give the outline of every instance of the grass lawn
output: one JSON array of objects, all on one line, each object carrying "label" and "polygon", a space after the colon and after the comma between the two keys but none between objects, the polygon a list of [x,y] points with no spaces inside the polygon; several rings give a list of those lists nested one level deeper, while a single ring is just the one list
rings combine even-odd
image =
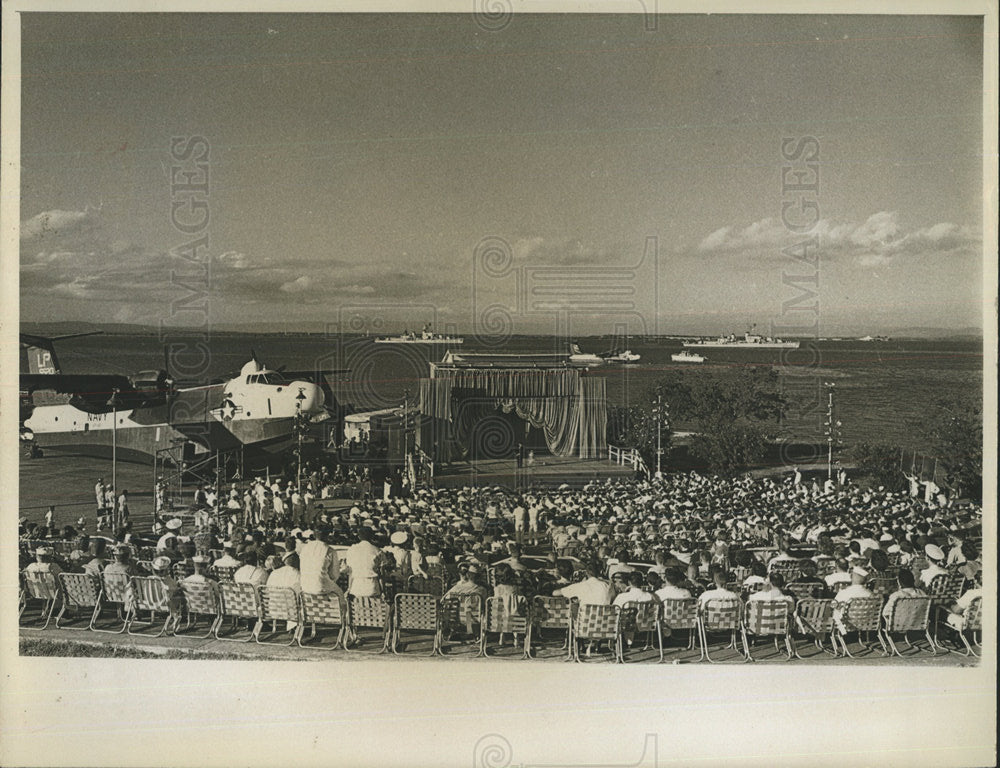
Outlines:
[{"label": "grass lawn", "polygon": [[111,643],[85,643],[70,641],[57,641],[45,639],[21,638],[19,644],[19,654],[25,656],[114,658],[185,660],[237,660],[277,658],[256,654],[252,656],[235,653],[187,651],[168,648],[164,653],[158,653],[133,647]]}]

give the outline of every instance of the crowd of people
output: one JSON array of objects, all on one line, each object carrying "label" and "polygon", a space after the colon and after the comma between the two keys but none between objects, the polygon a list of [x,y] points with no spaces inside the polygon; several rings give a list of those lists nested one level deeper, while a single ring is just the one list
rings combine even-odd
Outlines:
[{"label": "crowd of people", "polygon": [[786,477],[714,477],[691,472],[665,475],[662,479],[604,482],[519,493],[498,488],[417,489],[333,504],[322,471],[309,475],[302,487],[258,478],[219,494],[200,491],[193,520],[155,516],[152,530],[136,533],[128,523],[111,536],[83,534],[58,549],[37,538],[38,530],[22,520],[22,568],[50,570],[149,572],[165,580],[172,594],[179,595],[178,579],[211,580],[222,569],[232,569],[232,580],[258,585],[280,585],[307,593],[390,597],[419,580],[440,579],[445,596],[476,594],[503,598],[514,610],[535,595],[574,597],[582,603],[619,604],[691,597],[795,601],[799,594],[789,590],[783,560],[796,561],[795,582],[813,584],[812,595],[834,597],[842,604],[858,597],[881,595],[888,609],[901,597],[924,594],[937,574],[958,572],[966,579],[964,592],[950,607],[949,623],[961,630],[963,613],[981,592],[982,507],[967,501],[861,487],[841,476],[838,482],[805,482],[797,469]]}]

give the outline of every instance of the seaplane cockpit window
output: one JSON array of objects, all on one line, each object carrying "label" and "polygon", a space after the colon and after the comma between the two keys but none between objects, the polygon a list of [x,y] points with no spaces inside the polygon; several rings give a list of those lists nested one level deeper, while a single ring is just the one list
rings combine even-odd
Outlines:
[{"label": "seaplane cockpit window", "polygon": [[288,380],[280,373],[274,371],[259,374],[259,383],[271,385],[284,385],[288,384]]}]

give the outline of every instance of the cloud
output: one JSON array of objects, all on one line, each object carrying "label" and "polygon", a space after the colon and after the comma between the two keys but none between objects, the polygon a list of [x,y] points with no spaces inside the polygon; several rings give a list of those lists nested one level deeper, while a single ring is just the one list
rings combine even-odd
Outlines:
[{"label": "cloud", "polygon": [[74,299],[88,299],[93,298],[90,284],[85,280],[81,278],[77,278],[71,282],[65,282],[52,285],[48,291],[51,295]]},{"label": "cloud", "polygon": [[308,290],[312,285],[312,279],[308,275],[304,275],[285,283],[280,286],[280,290],[287,293],[300,293]]},{"label": "cloud", "polygon": [[93,232],[101,227],[100,219],[96,210],[89,208],[83,211],[74,211],[54,210],[42,212],[21,223],[20,232],[20,241],[28,243],[44,241],[60,240]]},{"label": "cloud", "polygon": [[225,268],[241,270],[250,267],[250,262],[246,254],[235,251],[227,251],[217,256],[217,263]]},{"label": "cloud", "polygon": [[537,236],[515,240],[511,247],[514,259],[543,265],[562,266],[604,263],[618,260],[619,254],[575,238],[548,238]]},{"label": "cloud", "polygon": [[704,237],[695,249],[696,253],[706,256],[736,256],[753,261],[781,260],[785,258],[781,250],[815,235],[818,242],[818,253],[825,259],[849,260],[861,267],[883,267],[900,260],[930,253],[937,255],[977,254],[981,247],[981,238],[970,228],[944,222],[921,228],[910,228],[901,223],[897,211],[879,211],[860,222],[846,222],[821,219],[806,233],[791,232],[778,218],[765,218],[741,229],[728,226],[717,229]]}]

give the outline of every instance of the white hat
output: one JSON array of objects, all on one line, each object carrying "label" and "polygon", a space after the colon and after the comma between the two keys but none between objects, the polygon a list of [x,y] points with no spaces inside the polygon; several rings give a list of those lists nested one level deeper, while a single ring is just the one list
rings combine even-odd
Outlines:
[{"label": "white hat", "polygon": [[932,560],[944,560],[945,555],[942,549],[936,545],[932,544],[927,544],[925,547],[925,555]]},{"label": "white hat", "polygon": [[171,565],[171,561],[169,557],[163,556],[159,556],[152,560],[151,564],[154,571],[160,571],[169,569]]},{"label": "white hat", "polygon": [[852,573],[857,575],[863,578],[867,578],[869,576],[869,572],[863,568],[859,566],[852,567]]},{"label": "white hat", "polygon": [[402,531],[397,531],[392,533],[390,537],[390,543],[397,545],[401,545],[406,542],[408,537],[406,532]]}]

